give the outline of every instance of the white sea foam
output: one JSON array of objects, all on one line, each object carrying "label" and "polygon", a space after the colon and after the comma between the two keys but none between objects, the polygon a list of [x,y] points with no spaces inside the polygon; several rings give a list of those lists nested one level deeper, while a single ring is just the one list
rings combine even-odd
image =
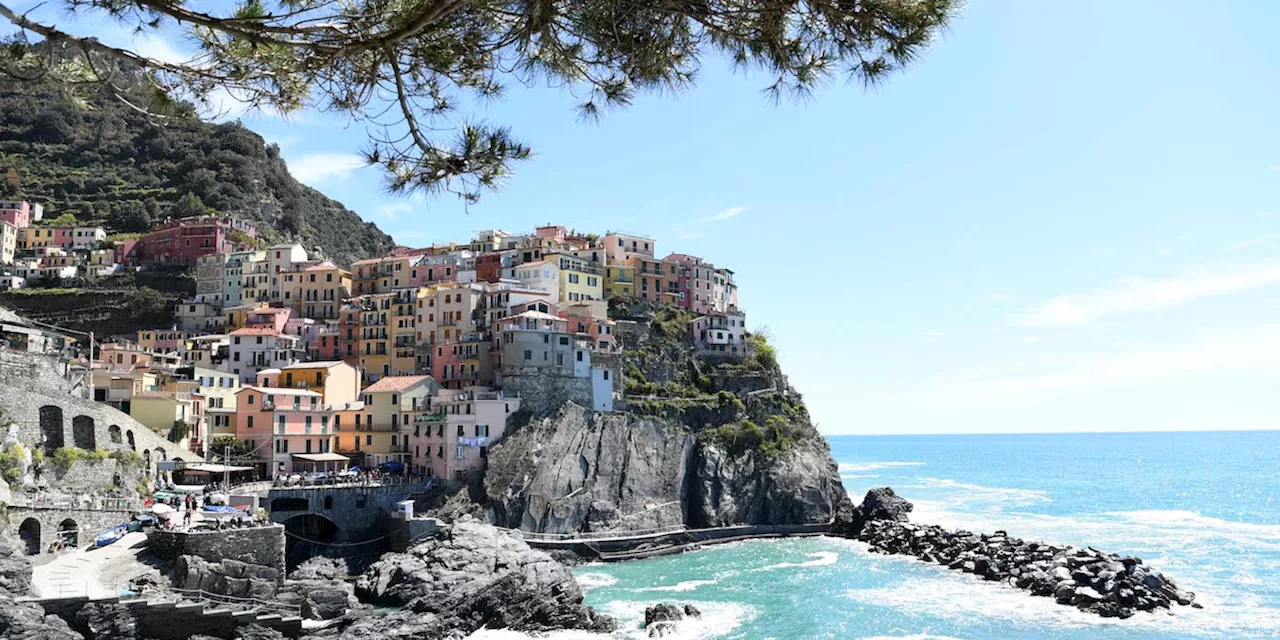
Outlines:
[{"label": "white sea foam", "polygon": [[1021,506],[1052,501],[1045,490],[996,487],[961,482],[951,479],[943,479],[927,477],[919,479],[918,483],[903,486],[901,490],[908,493],[910,489],[940,489],[957,491],[952,501],[957,504],[973,502],[987,502],[1005,506]]},{"label": "white sea foam", "polygon": [[875,462],[851,463],[840,463],[838,466],[839,471],[847,471],[851,472],[868,471],[898,467],[923,466],[926,462],[908,461],[879,461]]},{"label": "white sea foam", "polygon": [[1280,609],[1263,606],[1256,602],[1224,600],[1197,592],[1197,598],[1206,608],[1202,610],[1178,607],[1171,613],[1140,613],[1126,620],[1108,619],[1057,604],[1050,598],[1032,597],[1025,592],[1004,584],[985,581],[971,575],[949,571],[940,566],[923,565],[912,557],[869,554],[874,564],[910,563],[919,569],[898,584],[886,587],[848,590],[843,597],[874,606],[888,606],[904,612],[929,616],[941,616],[962,624],[984,619],[1041,629],[1054,628],[1107,627],[1148,630],[1154,635],[1177,633],[1234,637],[1269,637],[1280,625]]},{"label": "white sea foam", "polygon": [[826,566],[836,564],[839,559],[839,553],[827,551],[806,554],[805,556],[814,559],[808,561],[795,563],[791,562],[784,562],[766,566],[759,570],[770,570],[784,568],[811,567]]},{"label": "white sea foam", "polygon": [[636,589],[637,592],[685,592],[692,591],[701,586],[707,585],[716,584],[717,580],[689,580],[680,582],[674,585],[668,585]]},{"label": "white sea foam", "polygon": [[588,589],[611,586],[617,583],[617,578],[606,573],[598,572],[585,572],[575,576],[577,583],[585,589]]},{"label": "white sea foam", "polygon": [[[692,640],[725,637],[758,616],[753,607],[740,603],[691,601],[701,613],[701,618],[687,618],[676,625],[675,634],[663,636],[675,640]],[[619,623],[617,632],[611,637],[631,640],[647,638],[647,633],[643,627],[644,608],[654,605],[653,601],[612,601],[600,608],[606,614],[614,617]]]},{"label": "white sea foam", "polygon": [[919,634],[896,636],[883,636],[885,635],[863,637],[858,640],[962,640],[951,636],[934,635],[923,633]]}]

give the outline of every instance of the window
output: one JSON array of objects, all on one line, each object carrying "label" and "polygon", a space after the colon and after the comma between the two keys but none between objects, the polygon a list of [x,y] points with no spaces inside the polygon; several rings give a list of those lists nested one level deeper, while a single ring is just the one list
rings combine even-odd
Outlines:
[{"label": "window", "polygon": [[603,373],[603,379],[607,382],[610,378],[610,373],[608,370],[604,370]]},{"label": "window", "polygon": [[465,447],[462,445],[457,445],[455,452],[455,457],[458,461],[464,459],[465,453]]},{"label": "window", "polygon": [[532,359],[532,355],[531,350],[524,350],[523,354],[524,360],[528,361]]},{"label": "window", "polygon": [[457,425],[457,436],[460,437],[465,437],[465,429],[464,425]]},{"label": "window", "polygon": [[559,344],[563,346],[565,346],[569,345],[569,339],[567,336],[563,336],[559,338]]},{"label": "window", "polygon": [[252,405],[253,405],[255,401],[255,397],[252,393],[247,396],[247,404]]},{"label": "window", "polygon": [[247,425],[246,425],[248,429],[253,429],[254,427],[254,417],[252,416],[248,416],[247,419]]},{"label": "window", "polygon": [[584,351],[577,351],[576,354],[576,359],[579,363],[584,361]]},{"label": "window", "polygon": [[373,438],[372,435],[366,435],[366,445],[371,446],[372,446],[372,442]]},{"label": "window", "polygon": [[286,424],[286,420],[285,416],[278,416],[278,433],[285,433]]}]

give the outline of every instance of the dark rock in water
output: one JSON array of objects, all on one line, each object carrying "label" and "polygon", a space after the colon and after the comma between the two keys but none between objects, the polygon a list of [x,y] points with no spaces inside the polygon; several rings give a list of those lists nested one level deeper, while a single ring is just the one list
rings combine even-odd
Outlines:
[{"label": "dark rock in water", "polygon": [[691,604],[686,604],[683,609],[686,617],[697,618],[701,618],[701,611]]},{"label": "dark rock in water", "polygon": [[666,603],[662,603],[651,607],[647,607],[645,611],[645,627],[648,637],[662,637],[676,633],[676,625],[685,618],[685,611],[676,605]]},{"label": "dark rock in water", "polygon": [[840,514],[834,525],[834,533],[850,537],[858,537],[866,523],[874,521],[897,522],[906,522],[913,507],[910,502],[900,497],[889,487],[882,487],[869,490],[861,503],[846,514]]},{"label": "dark rock in water", "polygon": [[15,596],[24,596],[29,594],[31,585],[32,564],[27,558],[10,545],[0,541],[0,590],[6,591]]},{"label": "dark rock in water", "polygon": [[90,603],[81,608],[75,615],[75,624],[89,640],[133,640],[139,638],[138,624],[136,619],[127,606],[116,604],[104,604]]},{"label": "dark rock in water", "polygon": [[[465,517],[403,553],[387,553],[356,580],[356,593],[362,600],[379,605],[404,607],[416,614],[430,614],[434,619],[428,624],[386,616],[387,634],[412,633],[429,627],[438,631],[469,633],[481,627],[508,628],[519,631],[545,631],[569,629],[609,632],[617,626],[611,618],[599,615],[583,604],[583,592],[566,568],[541,551],[533,550],[518,536]],[[379,630],[377,619],[360,613],[346,615],[343,622],[362,630]]]},{"label": "dark rock in water", "polygon": [[1038,596],[1051,596],[1059,603],[1073,606],[1101,616],[1127,618],[1136,612],[1170,608],[1172,603],[1195,606],[1194,593],[1180,589],[1168,577],[1144,565],[1140,559],[1120,556],[1090,548],[1082,549],[1024,542],[1001,531],[989,536],[976,536],[966,531],[950,531],[936,526],[912,524],[904,521],[910,505],[887,489],[872,491],[855,512],[885,515],[880,519],[867,519],[859,528],[857,538],[869,544],[871,552],[909,555],[970,573],[992,581],[1004,581]]}]

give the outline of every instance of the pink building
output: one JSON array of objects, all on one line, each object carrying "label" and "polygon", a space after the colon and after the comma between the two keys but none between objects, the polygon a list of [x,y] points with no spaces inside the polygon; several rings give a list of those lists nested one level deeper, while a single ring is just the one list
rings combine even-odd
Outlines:
[{"label": "pink building", "polygon": [[27,201],[0,201],[0,219],[10,223],[15,227],[21,229],[29,226],[31,222],[40,220],[43,215],[42,205],[34,205]]},{"label": "pink building", "polygon": [[248,442],[258,462],[260,474],[268,478],[283,473],[338,468],[345,466],[337,455],[332,455],[336,433],[333,410],[322,403],[322,394],[312,390],[249,386],[236,393],[235,438]]},{"label": "pink building", "polygon": [[248,222],[227,217],[204,216],[168,221],[157,226],[150,232],[139,238],[134,256],[136,262],[164,262],[194,265],[199,257],[216,253],[230,253],[237,249],[231,239],[232,231],[240,232],[251,238],[256,237],[256,228]]},{"label": "pink building", "polygon": [[436,477],[465,480],[469,474],[476,473],[485,468],[489,448],[504,437],[508,418],[519,409],[520,400],[483,387],[477,387],[464,390],[440,390],[433,404],[444,413],[424,416],[422,421],[416,423],[411,439],[413,451],[413,467],[416,472]]},{"label": "pink building", "polygon": [[680,306],[699,314],[705,314],[715,309],[715,280],[716,268],[711,264],[695,256],[685,254],[673,253],[665,257],[666,261],[678,263],[681,269],[678,279],[678,289],[683,295]]}]

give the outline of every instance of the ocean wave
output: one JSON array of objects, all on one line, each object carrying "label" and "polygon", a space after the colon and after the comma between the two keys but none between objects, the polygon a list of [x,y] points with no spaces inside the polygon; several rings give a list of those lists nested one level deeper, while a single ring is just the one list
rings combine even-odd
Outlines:
[{"label": "ocean wave", "polygon": [[1187,528],[1235,533],[1243,533],[1271,540],[1280,540],[1280,525],[1268,525],[1226,520],[1186,510],[1137,510],[1108,512],[1102,515],[1118,518],[1139,524],[1167,527]]},{"label": "ocean wave", "polygon": [[933,635],[923,633],[919,634],[896,636],[887,636],[883,635],[862,637],[858,640],[962,640],[951,636]]},{"label": "ocean wave", "polygon": [[814,559],[808,561],[795,563],[791,562],[784,562],[766,566],[761,568],[762,571],[784,568],[813,567],[833,565],[837,563],[839,559],[839,553],[827,551],[806,554],[807,557]]},{"label": "ocean wave", "polygon": [[[731,634],[740,627],[755,619],[758,614],[754,608],[744,603],[689,601],[702,613],[700,618],[687,618],[676,625],[675,633],[663,637],[675,640],[692,640],[723,637]],[[617,632],[610,637],[631,640],[648,638],[647,632],[643,629],[644,609],[656,603],[651,601],[612,601],[599,608],[606,614],[614,617],[619,623]],[[547,637],[560,640],[559,636],[553,634]]]},{"label": "ocean wave", "polygon": [[878,461],[876,462],[850,463],[839,463],[838,470],[842,472],[847,471],[853,472],[862,471],[869,471],[897,467],[924,466],[926,462],[908,461]]},{"label": "ocean wave", "polygon": [[674,585],[670,585],[651,587],[636,589],[636,592],[685,592],[692,591],[701,586],[707,585],[716,584],[718,580],[690,580],[680,582]]},{"label": "ocean wave", "polygon": [[575,575],[575,579],[582,588],[587,589],[612,586],[617,583],[618,579],[614,576],[600,572],[587,572]]},{"label": "ocean wave", "polygon": [[957,481],[952,479],[925,477],[913,484],[903,485],[902,490],[917,489],[937,489],[956,490],[960,492],[950,500],[954,504],[963,504],[975,501],[991,502],[1019,506],[1052,501],[1045,490],[998,487],[994,487]]}]

